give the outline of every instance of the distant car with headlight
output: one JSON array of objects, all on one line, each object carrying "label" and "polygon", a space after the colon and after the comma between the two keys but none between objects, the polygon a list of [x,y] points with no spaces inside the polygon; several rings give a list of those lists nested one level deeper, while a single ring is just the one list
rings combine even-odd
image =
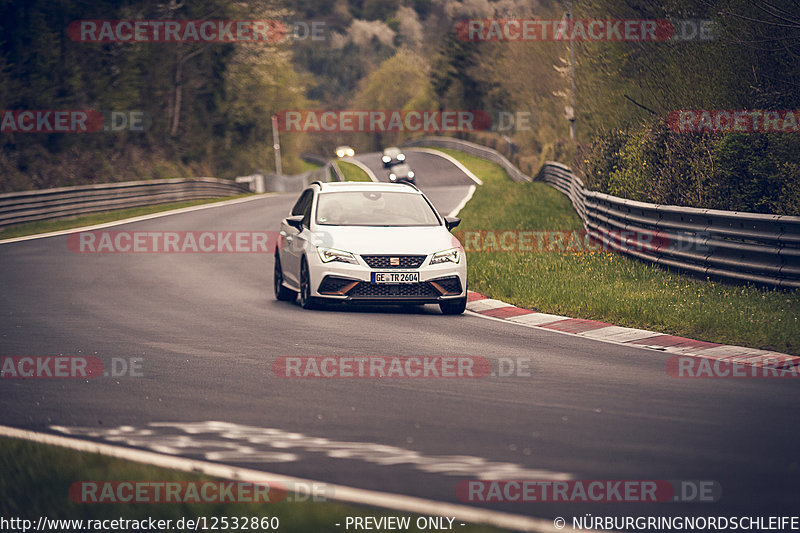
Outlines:
[{"label": "distant car with headlight", "polygon": [[467,296],[467,278],[466,257],[461,243],[450,232],[461,220],[454,217],[442,217],[423,193],[413,185],[365,182],[348,182],[326,183],[315,182],[303,191],[287,218],[282,221],[274,258],[274,289],[277,300],[292,301],[298,298],[302,308],[310,308],[323,301],[390,304],[438,304],[443,314],[459,314],[465,311]]},{"label": "distant car with headlight", "polygon": [[389,147],[384,150],[381,158],[384,168],[388,168],[394,165],[401,164],[405,162],[406,158],[405,154],[397,147]]},{"label": "distant car with headlight", "polygon": [[340,146],[336,148],[335,152],[338,158],[351,157],[355,156],[355,152],[353,148],[349,146]]},{"label": "distant car with headlight", "polygon": [[388,174],[390,182],[395,183],[407,182],[412,183],[416,182],[415,174],[408,164],[402,164],[392,167]]}]

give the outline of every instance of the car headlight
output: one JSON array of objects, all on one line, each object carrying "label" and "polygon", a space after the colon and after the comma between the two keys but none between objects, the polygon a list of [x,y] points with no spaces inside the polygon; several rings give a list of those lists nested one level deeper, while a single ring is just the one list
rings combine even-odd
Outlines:
[{"label": "car headlight", "polygon": [[396,175],[393,173],[392,172],[389,176],[389,178],[391,181],[395,181],[396,179]]},{"label": "car headlight", "polygon": [[355,153],[353,149],[349,149],[347,150],[347,154],[349,157],[353,157]]},{"label": "car headlight", "polygon": [[399,161],[404,161],[405,159],[405,155],[401,153],[402,154],[398,154],[397,159]]},{"label": "car headlight", "polygon": [[385,155],[383,156],[382,157],[382,162],[387,163],[391,161],[391,157]]},{"label": "car headlight", "polygon": [[318,254],[323,263],[338,262],[357,264],[355,257],[351,253],[330,248],[321,247],[317,247]]},{"label": "car headlight", "polygon": [[411,178],[412,178],[416,175],[415,174],[413,171],[409,171],[408,173],[408,177]]},{"label": "car headlight", "polygon": [[457,264],[460,262],[460,257],[461,253],[460,249],[456,248],[446,250],[434,253],[429,265],[433,265],[447,262],[451,262]]}]

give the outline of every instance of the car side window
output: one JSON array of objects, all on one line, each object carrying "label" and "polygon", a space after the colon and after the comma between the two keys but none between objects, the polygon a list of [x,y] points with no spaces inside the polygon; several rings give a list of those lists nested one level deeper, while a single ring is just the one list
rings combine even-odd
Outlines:
[{"label": "car side window", "polygon": [[306,190],[301,196],[296,203],[292,209],[291,214],[293,216],[300,215],[304,215],[311,203],[311,200],[313,196],[313,192],[310,190]]},{"label": "car side window", "polygon": [[303,225],[308,228],[310,228],[311,214],[312,207],[313,203],[313,192],[308,190],[308,200],[304,206],[302,214],[303,216]]}]

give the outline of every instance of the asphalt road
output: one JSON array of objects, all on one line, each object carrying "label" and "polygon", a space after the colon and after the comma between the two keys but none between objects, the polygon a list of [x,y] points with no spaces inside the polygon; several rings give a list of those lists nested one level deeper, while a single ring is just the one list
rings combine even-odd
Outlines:
[{"label": "asphalt road", "polygon": [[[435,305],[411,310],[340,308],[310,311],[272,297],[272,254],[81,254],[70,251],[63,236],[0,245],[0,356],[93,355],[102,358],[141,358],[141,375],[86,380],[6,379],[0,381],[1,424],[42,431],[69,434],[346,485],[459,503],[455,490],[460,481],[482,477],[557,479],[715,480],[723,489],[718,503],[603,504],[529,503],[474,504],[531,516],[683,514],[726,515],[795,513],[800,496],[797,413],[800,401],[796,383],[783,380],[678,380],[665,373],[666,355],[656,351],[616,345],[471,316],[442,316]],[[531,375],[474,379],[288,379],[276,377],[271,366],[277,357],[292,356],[483,356],[496,366],[500,358],[530,362]],[[128,224],[113,229],[145,231],[178,230],[275,230],[297,195],[271,195],[255,200]],[[472,182],[433,155],[408,152],[420,184],[444,214],[455,205]]]},{"label": "asphalt road", "polygon": [[[454,165],[444,158],[424,152],[411,149],[404,152],[407,157],[406,161],[415,173],[416,185],[423,190],[437,208],[443,215],[447,215],[460,204],[475,182],[468,178]],[[389,182],[388,176],[390,169],[384,168],[380,158],[383,153],[377,152],[358,154],[355,158],[371,170],[378,181]]]}]

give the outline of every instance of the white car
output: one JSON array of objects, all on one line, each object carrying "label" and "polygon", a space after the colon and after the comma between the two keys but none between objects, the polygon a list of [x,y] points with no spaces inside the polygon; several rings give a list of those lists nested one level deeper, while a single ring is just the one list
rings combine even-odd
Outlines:
[{"label": "white car", "polygon": [[335,152],[338,158],[352,157],[356,154],[353,148],[349,146],[340,146],[336,148]]},{"label": "white car", "polygon": [[389,180],[393,183],[408,182],[414,184],[415,182],[415,173],[413,172],[408,164],[401,164],[393,167],[388,174]]},{"label": "white car", "polygon": [[397,147],[388,147],[384,149],[381,159],[384,167],[385,168],[389,168],[395,165],[404,163],[406,158],[405,154]]},{"label": "white car", "polygon": [[459,314],[465,311],[467,296],[466,256],[461,243],[449,231],[461,222],[458,218],[441,216],[422,192],[410,184],[350,182],[328,183],[315,182],[305,189],[287,217],[282,222],[274,259],[274,289],[277,300],[292,301],[298,296],[302,308],[310,308],[323,301],[392,304],[438,304],[443,314]]}]

